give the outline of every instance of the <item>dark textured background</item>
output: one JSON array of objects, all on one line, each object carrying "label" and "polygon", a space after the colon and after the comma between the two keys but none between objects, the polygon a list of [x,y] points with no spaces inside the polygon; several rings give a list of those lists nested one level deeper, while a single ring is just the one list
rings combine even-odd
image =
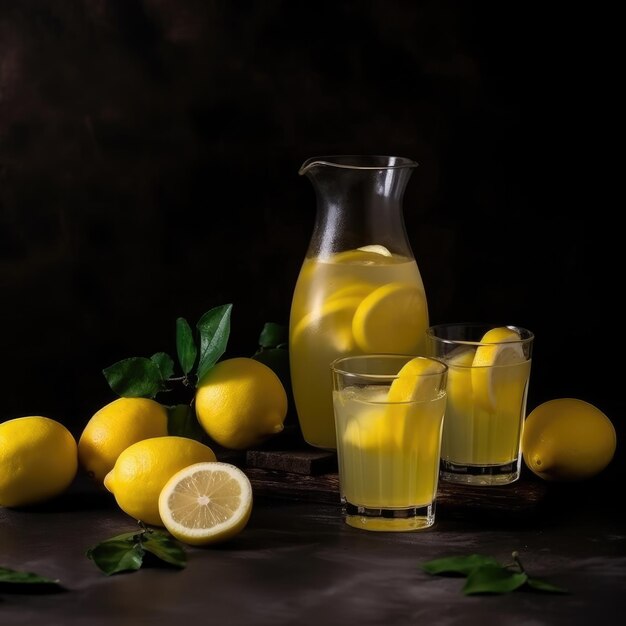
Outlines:
[{"label": "dark textured background", "polygon": [[194,321],[211,306],[234,302],[230,356],[253,353],[261,325],[268,320],[287,323],[292,291],[314,222],[314,196],[309,182],[296,174],[301,161],[316,154],[349,153],[399,154],[421,163],[409,184],[404,205],[408,234],[425,282],[433,322],[479,320],[524,325],[537,333],[529,405],[566,394],[596,403],[623,429],[620,345],[621,312],[613,300],[622,265],[609,185],[614,170],[606,151],[613,141],[614,84],[612,16],[591,10],[486,2],[227,2],[192,0],[81,0],[24,2],[0,0],[0,360],[2,388],[1,419],[30,414],[45,414],[77,427],[112,396],[99,370],[120,358],[174,350],[174,321],[179,315]]}]

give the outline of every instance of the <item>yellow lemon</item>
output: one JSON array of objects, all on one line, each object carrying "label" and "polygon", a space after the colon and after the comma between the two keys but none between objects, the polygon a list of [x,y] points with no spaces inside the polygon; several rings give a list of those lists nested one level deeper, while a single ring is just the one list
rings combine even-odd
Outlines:
[{"label": "yellow lemon", "polygon": [[29,416],[10,420],[0,424],[0,506],[13,507],[35,504],[53,498],[67,489],[75,477],[78,465],[76,441],[67,428],[57,421],[41,416]]},{"label": "yellow lemon", "polygon": [[215,461],[216,457],[211,448],[192,439],[174,436],[164,436],[142,440],[131,445],[120,454],[113,468],[105,477],[104,485],[114,496],[121,509],[129,515],[148,524],[163,525],[159,512],[158,503],[160,493],[167,482],[176,472],[195,463],[207,461]]},{"label": "yellow lemon", "polygon": [[342,353],[351,351],[354,347],[354,342],[351,329],[354,315],[357,309],[363,300],[361,296],[350,295],[343,297],[332,297],[325,301],[319,309],[311,311],[297,323],[292,334],[291,343],[295,344],[300,341],[305,333],[311,334],[319,342],[321,337],[330,342],[334,349]]},{"label": "yellow lemon", "polygon": [[616,434],[615,429],[609,418],[601,411],[592,405],[582,400],[570,398],[563,398],[548,401],[536,407],[528,416],[524,425],[522,444],[523,457],[527,466],[537,475],[549,481],[572,481],[590,478],[603,470],[612,459],[616,448]]},{"label": "yellow lemon", "polygon": [[147,438],[164,436],[168,435],[167,424],[167,412],[164,406],[153,400],[142,398],[120,398],[103,407],[92,416],[83,430],[78,443],[78,456],[80,465],[97,484],[102,484],[106,475],[113,467],[120,453],[132,444]]},{"label": "yellow lemon", "polygon": [[[512,328],[504,327],[490,329],[482,338],[481,345],[476,350],[472,364],[471,379],[475,402],[486,411],[491,412],[496,411],[498,385],[504,383],[507,387],[512,385],[517,388],[524,387],[526,380],[527,368],[518,368],[512,369],[505,367],[527,362],[519,333]],[[516,397],[521,395],[513,390],[510,395]]]},{"label": "yellow lemon", "polygon": [[285,390],[279,378],[269,367],[251,358],[234,358],[218,362],[203,378],[196,389],[195,406],[198,420],[208,435],[221,446],[231,449],[246,449],[258,444],[283,430],[283,425],[287,412],[287,398]]},{"label": "yellow lemon", "polygon": [[427,315],[424,295],[418,288],[410,284],[398,282],[391,282],[376,289],[360,302],[352,321],[352,331],[358,347],[365,352],[380,352],[406,354],[411,352],[422,340],[426,326]]},{"label": "yellow lemon", "polygon": [[166,483],[159,496],[159,511],[165,527],[175,537],[185,543],[193,545],[204,545],[221,542],[231,538],[241,532],[248,522],[252,508],[252,490],[249,479],[241,470],[231,464],[214,462],[206,462],[192,465],[179,471]]}]

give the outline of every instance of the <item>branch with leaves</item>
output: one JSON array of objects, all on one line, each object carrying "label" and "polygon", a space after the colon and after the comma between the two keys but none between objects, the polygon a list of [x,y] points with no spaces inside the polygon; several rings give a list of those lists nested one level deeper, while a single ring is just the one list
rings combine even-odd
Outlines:
[{"label": "branch with leaves", "polygon": [[111,389],[119,396],[155,398],[158,393],[172,390],[173,384],[180,383],[187,387],[195,388],[204,376],[218,361],[225,352],[230,332],[230,324],[232,304],[226,304],[207,311],[196,324],[196,335],[185,318],[178,318],[176,324],[176,345],[178,361],[183,375],[175,375],[175,360],[165,352],[157,352],[149,358],[143,357],[133,357],[124,359],[104,369],[103,373]]}]

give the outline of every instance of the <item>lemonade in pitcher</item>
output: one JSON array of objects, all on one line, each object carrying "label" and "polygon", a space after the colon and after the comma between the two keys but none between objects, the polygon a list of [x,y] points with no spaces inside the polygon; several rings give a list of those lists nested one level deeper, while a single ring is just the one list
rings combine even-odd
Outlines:
[{"label": "lemonade in pitcher", "polygon": [[292,383],[301,428],[306,441],[312,445],[324,448],[336,448],[336,443],[332,401],[330,363],[340,356],[372,353],[419,354],[425,350],[425,330],[428,325],[426,298],[420,274],[414,259],[391,253],[379,244],[333,254],[326,258],[310,258],[305,260],[295,290],[290,321],[290,354]]},{"label": "lemonade in pitcher", "polygon": [[402,208],[404,190],[412,171],[417,165],[414,161],[401,157],[347,155],[312,158],[304,163],[299,173],[307,176],[313,184],[317,200],[317,212],[312,236],[294,291],[291,309],[289,345],[292,386],[298,418],[304,439],[312,446],[328,449],[337,448],[332,401],[331,362],[342,356],[370,353],[420,354],[425,350],[425,331],[428,326],[428,313],[423,283],[406,234]]}]

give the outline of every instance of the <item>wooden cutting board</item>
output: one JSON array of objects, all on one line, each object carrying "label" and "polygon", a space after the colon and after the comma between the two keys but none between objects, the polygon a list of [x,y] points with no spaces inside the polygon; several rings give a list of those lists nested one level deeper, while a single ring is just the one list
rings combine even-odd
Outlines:
[{"label": "wooden cutting board", "polygon": [[[256,496],[340,505],[336,455],[331,452],[304,449],[300,450],[250,450],[238,463],[250,479]],[[466,519],[492,517],[518,519],[536,514],[544,501],[548,489],[544,483],[528,478],[524,478],[510,485],[487,487],[460,485],[440,481],[437,496],[437,515]]]}]

